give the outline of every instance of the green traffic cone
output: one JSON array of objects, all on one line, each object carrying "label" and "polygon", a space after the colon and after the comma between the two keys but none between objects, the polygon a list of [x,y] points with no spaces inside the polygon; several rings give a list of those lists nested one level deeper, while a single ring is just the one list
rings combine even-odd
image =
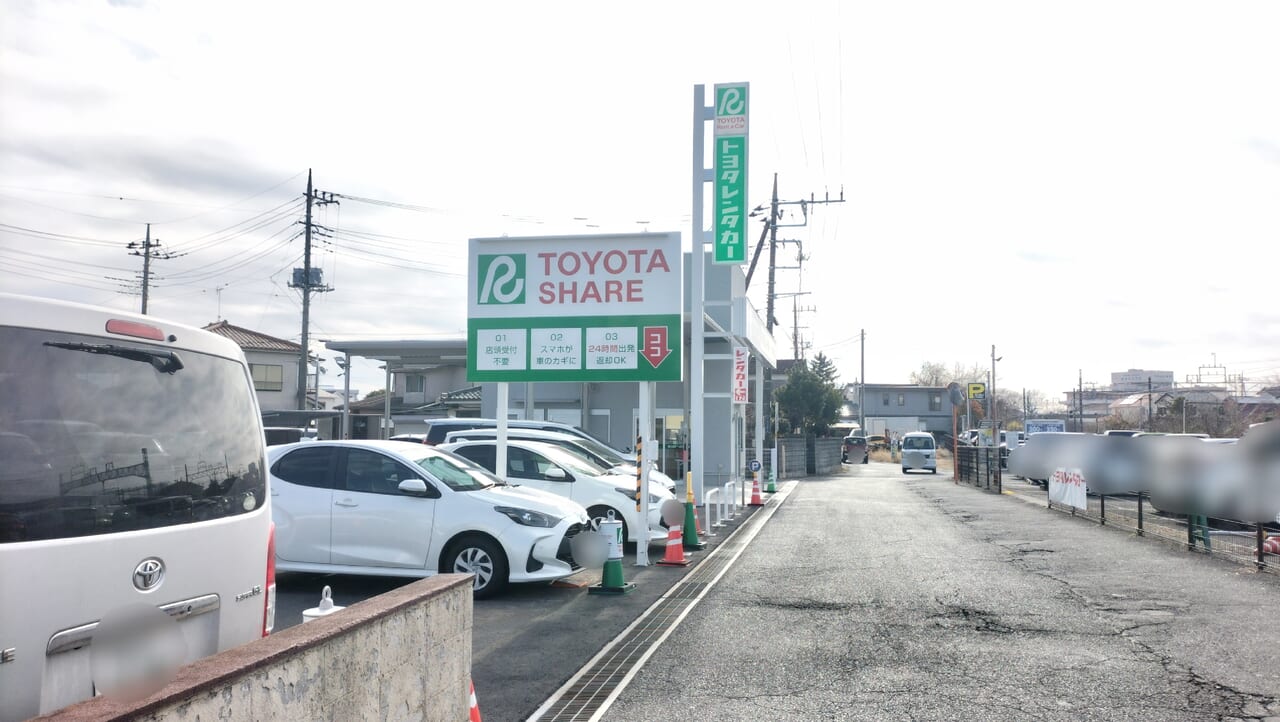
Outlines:
[{"label": "green traffic cone", "polygon": [[631,592],[636,588],[634,583],[625,583],[621,559],[609,559],[604,564],[601,583],[588,588],[588,594],[622,595]]},{"label": "green traffic cone", "polygon": [[682,545],[685,550],[701,550],[706,547],[706,543],[700,541],[697,532],[697,526],[696,511],[694,502],[688,501],[685,505],[685,517],[682,529],[683,533]]}]

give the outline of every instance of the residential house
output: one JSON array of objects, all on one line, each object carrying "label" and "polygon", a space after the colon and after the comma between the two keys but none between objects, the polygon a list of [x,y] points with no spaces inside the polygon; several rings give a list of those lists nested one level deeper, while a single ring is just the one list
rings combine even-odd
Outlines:
[{"label": "residential house", "polygon": [[[264,411],[286,409],[298,409],[297,397],[299,356],[301,348],[299,344],[231,324],[224,320],[207,325],[204,329],[229,339],[236,343],[243,351],[248,362],[260,408]],[[309,384],[309,408],[316,408],[314,384]]]},{"label": "residential house", "polygon": [[[864,414],[867,434],[882,434],[886,432],[902,433],[919,430],[952,433],[952,406],[945,386],[922,386],[911,384],[866,384],[860,389],[854,384],[846,386],[845,396],[853,415]],[[859,390],[865,408],[859,409]]]},{"label": "residential house", "polygon": [[1175,399],[1170,393],[1164,392],[1129,394],[1122,398],[1114,400],[1109,405],[1110,416],[1115,417],[1131,428],[1144,428],[1147,424],[1149,415],[1165,415]]}]

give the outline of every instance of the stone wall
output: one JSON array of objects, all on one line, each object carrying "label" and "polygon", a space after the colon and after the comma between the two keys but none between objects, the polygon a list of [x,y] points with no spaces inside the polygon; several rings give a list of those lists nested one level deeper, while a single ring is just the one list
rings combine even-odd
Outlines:
[{"label": "stone wall", "polygon": [[472,622],[471,575],[446,574],[424,579],[354,605],[323,618],[291,628],[183,667],[171,683],[153,696],[131,704],[101,696],[39,718],[58,722],[120,720],[203,722],[219,720],[431,720],[450,722],[468,719]]}]

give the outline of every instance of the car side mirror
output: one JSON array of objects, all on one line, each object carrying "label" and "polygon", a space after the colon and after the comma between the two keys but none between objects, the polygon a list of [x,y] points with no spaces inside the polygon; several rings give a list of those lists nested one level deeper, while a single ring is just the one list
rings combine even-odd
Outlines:
[{"label": "car side mirror", "polygon": [[571,481],[566,472],[562,468],[555,466],[551,466],[544,474],[544,478],[553,481]]},{"label": "car side mirror", "polygon": [[424,497],[433,497],[438,496],[434,488],[430,486],[422,479],[407,479],[399,483],[398,490],[403,494],[411,496]]}]

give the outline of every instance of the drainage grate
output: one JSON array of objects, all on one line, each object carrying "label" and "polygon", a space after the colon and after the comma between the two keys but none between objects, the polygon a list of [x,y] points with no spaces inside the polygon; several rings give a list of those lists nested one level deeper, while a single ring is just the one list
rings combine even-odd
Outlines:
[{"label": "drainage grate", "polygon": [[529,719],[562,722],[594,721],[600,718],[634,675],[687,614],[731,566],[796,485],[795,481],[783,485],[759,513],[754,514],[626,629],[606,646],[533,714]]}]

